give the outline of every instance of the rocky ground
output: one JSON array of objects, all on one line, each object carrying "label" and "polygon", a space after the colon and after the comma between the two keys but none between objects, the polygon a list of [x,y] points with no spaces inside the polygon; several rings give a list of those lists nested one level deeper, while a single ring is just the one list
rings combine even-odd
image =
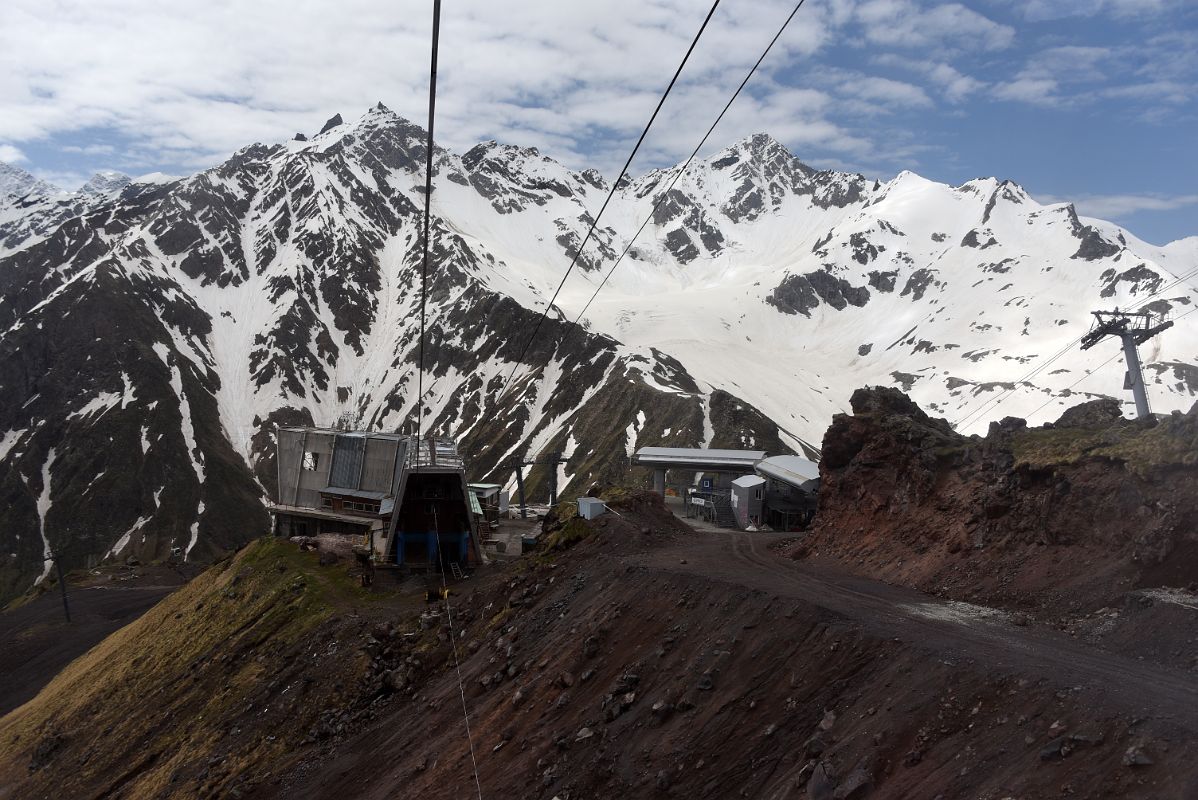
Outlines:
[{"label": "rocky ground", "polygon": [[[486,794],[519,797],[945,797],[1187,797],[1198,785],[1190,760],[1198,717],[1173,713],[1198,701],[1198,683],[1191,676],[1092,651],[1068,637],[1021,625],[1000,615],[975,620],[970,608],[851,576],[789,565],[768,550],[769,536],[687,532],[662,515],[649,524],[639,515],[601,521],[568,555],[539,561],[474,601],[484,612],[466,624],[462,677],[481,786]],[[471,794],[473,774],[455,671],[430,681],[365,727],[331,739],[294,767],[258,785],[255,796],[451,797]],[[566,522],[558,539],[567,542],[586,526]]]},{"label": "rocky ground", "polygon": [[1057,422],[1033,429],[1014,417],[991,424],[987,437],[958,435],[945,420],[929,417],[897,389],[860,389],[852,398],[853,415],[837,415],[823,440],[821,507],[812,533],[786,550],[789,555],[816,564],[832,565],[946,598],[1006,609],[1122,652],[1198,668],[1198,502],[1198,409],[1145,423],[1123,419],[1114,400],[1097,400],[1070,409]]},{"label": "rocky ground", "polygon": [[788,540],[780,535],[692,531],[647,493],[609,493],[613,513],[588,523],[564,507],[549,520],[542,550],[515,563],[486,569],[453,587],[448,602],[401,590],[363,591],[343,564],[266,539],[196,579],[68,668],[31,702],[0,720],[0,797],[284,797],[288,798],[499,797],[893,798],[1192,797],[1198,789],[1198,678],[1163,659],[1126,657],[1000,610],[986,609],[779,556]]}]

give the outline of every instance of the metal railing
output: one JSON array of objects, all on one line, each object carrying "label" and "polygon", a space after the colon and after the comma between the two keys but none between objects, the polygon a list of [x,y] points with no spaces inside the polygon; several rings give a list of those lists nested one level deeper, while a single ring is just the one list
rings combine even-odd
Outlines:
[{"label": "metal railing", "polygon": [[426,437],[419,439],[411,435],[407,440],[405,460],[405,468],[410,469],[430,467],[449,469],[464,469],[464,460],[458,452],[456,441],[448,438],[438,437]]}]

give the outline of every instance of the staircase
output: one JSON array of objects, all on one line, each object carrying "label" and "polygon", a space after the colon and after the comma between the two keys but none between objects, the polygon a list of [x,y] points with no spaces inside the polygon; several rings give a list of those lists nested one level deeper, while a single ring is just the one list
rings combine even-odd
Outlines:
[{"label": "staircase", "polygon": [[714,522],[717,526],[727,528],[733,528],[737,527],[735,514],[731,506],[729,494],[713,493],[711,497],[715,517]]}]

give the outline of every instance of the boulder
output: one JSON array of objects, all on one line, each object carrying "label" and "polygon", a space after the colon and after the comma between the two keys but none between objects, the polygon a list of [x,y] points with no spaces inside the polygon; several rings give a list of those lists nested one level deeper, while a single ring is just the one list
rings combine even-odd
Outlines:
[{"label": "boulder", "polygon": [[1137,745],[1133,745],[1126,750],[1123,757],[1123,764],[1130,767],[1138,767],[1149,766],[1155,763],[1151,756],[1146,752],[1142,746]]},{"label": "boulder", "polygon": [[1113,398],[1100,398],[1071,407],[1066,410],[1054,424],[1054,428],[1080,428],[1105,427],[1124,420],[1119,402]]},{"label": "boulder", "polygon": [[833,800],[836,786],[834,776],[830,767],[826,762],[821,761],[813,769],[807,782],[806,793],[809,800]]}]

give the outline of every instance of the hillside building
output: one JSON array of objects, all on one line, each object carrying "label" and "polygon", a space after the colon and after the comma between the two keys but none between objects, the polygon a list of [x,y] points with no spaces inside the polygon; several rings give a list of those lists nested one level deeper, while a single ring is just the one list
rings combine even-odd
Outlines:
[{"label": "hillside building", "polygon": [[755,465],[755,471],[765,482],[763,520],[772,530],[785,531],[805,529],[815,515],[820,480],[818,464],[808,459],[793,455],[780,455],[764,459]]},{"label": "hillside building", "polygon": [[367,548],[376,564],[447,570],[452,565],[465,566],[481,559],[474,496],[468,491],[463,463],[453,440],[431,437],[421,439],[397,434],[312,428],[282,428],[277,431],[278,497],[269,506],[277,536],[312,536],[327,534],[360,537],[360,546]]},{"label": "hillside building", "polygon": [[[769,457],[764,451],[660,447],[642,447],[632,457],[632,464],[653,469],[653,489],[662,494],[676,494],[683,499],[685,517],[704,519],[720,526],[746,528],[767,526],[773,530],[801,530],[807,526],[815,513],[819,484],[818,464],[800,456],[786,455]],[[682,483],[671,482],[671,475],[683,477]]]},{"label": "hillside building", "polygon": [[509,493],[498,484],[472,483],[467,486],[473,499],[472,508],[479,520],[480,527],[494,528],[498,526],[498,521],[508,513]]},{"label": "hillside building", "polygon": [[733,480],[731,486],[730,502],[735,516],[737,527],[744,529],[751,527],[757,528],[763,524],[763,512],[766,480],[758,475],[746,475]]}]

